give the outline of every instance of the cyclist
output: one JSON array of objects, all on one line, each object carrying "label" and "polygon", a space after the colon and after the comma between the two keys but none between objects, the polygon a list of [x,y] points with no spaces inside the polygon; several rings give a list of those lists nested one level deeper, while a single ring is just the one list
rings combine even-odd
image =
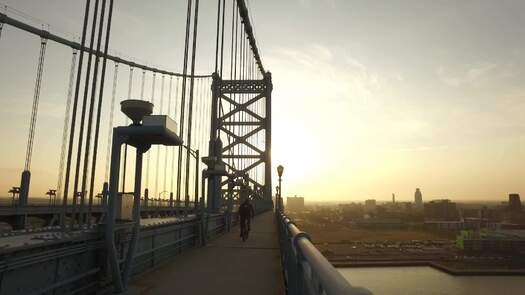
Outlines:
[{"label": "cyclist", "polygon": [[247,237],[250,230],[250,221],[254,216],[254,209],[248,198],[246,198],[239,208],[239,213],[241,229],[240,236],[243,240],[244,241]]}]

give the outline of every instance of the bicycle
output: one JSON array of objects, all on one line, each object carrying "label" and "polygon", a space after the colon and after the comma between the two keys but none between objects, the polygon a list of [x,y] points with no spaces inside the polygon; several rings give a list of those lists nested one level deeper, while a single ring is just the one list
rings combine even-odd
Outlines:
[{"label": "bicycle", "polygon": [[248,238],[250,229],[249,228],[248,224],[248,220],[242,220],[241,218],[241,231],[240,235],[243,242],[245,242]]}]

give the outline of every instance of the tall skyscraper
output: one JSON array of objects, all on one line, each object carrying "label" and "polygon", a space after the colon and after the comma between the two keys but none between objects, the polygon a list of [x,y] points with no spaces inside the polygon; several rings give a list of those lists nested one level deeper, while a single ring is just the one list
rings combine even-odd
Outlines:
[{"label": "tall skyscraper", "polygon": [[419,188],[416,188],[415,194],[414,197],[415,207],[417,208],[421,208],[422,206],[423,201],[422,200],[422,194]]}]

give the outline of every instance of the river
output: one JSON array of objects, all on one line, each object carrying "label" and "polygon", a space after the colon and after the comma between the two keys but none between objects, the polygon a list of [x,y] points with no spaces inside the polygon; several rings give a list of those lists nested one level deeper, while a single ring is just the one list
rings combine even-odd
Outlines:
[{"label": "river", "polygon": [[367,288],[375,295],[469,295],[473,294],[478,295],[521,295],[525,294],[525,276],[453,276],[430,267],[423,266],[421,267],[374,267],[352,268],[338,268],[341,274],[353,285]]}]

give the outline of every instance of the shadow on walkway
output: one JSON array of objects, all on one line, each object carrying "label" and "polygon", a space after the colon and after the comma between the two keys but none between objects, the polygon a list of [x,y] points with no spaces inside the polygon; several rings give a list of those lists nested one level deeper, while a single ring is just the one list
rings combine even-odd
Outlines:
[{"label": "shadow on walkway", "polygon": [[209,242],[207,246],[190,250],[174,258],[173,261],[155,270],[142,275],[133,281],[126,294],[132,295],[139,294],[229,294],[251,294],[280,295],[284,294],[277,230],[275,223],[275,216],[273,212],[266,212],[256,217],[252,222],[249,239],[243,243],[239,236],[239,227],[234,227],[231,232]]}]

